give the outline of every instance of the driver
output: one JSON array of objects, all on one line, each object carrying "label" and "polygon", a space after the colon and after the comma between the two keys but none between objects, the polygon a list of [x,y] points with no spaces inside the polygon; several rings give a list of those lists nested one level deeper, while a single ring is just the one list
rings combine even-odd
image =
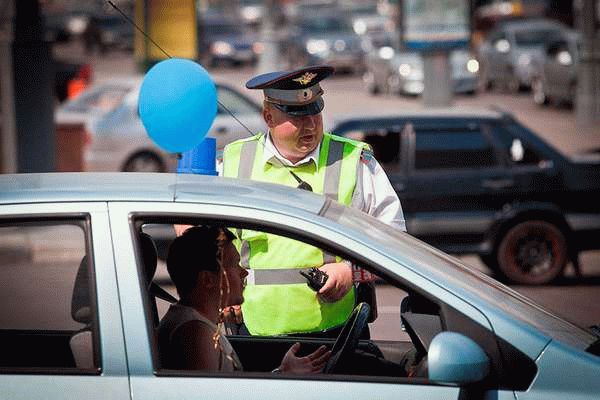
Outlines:
[{"label": "driver", "polygon": [[[243,300],[242,292],[247,271],[239,266],[240,257],[232,242],[233,235],[226,229],[204,226],[198,226],[186,230],[184,234],[173,241],[170,247],[167,262],[167,269],[180,297],[179,302],[172,305],[160,322],[158,336],[160,357],[163,368],[176,369],[188,369],[210,371],[228,371],[241,370],[242,366],[237,354],[223,333],[223,307],[229,304],[242,304]],[[332,353],[324,346],[319,347],[314,353],[301,357],[297,355],[301,344],[295,343],[286,353],[280,365],[273,372],[301,374],[312,374],[321,372]]]}]

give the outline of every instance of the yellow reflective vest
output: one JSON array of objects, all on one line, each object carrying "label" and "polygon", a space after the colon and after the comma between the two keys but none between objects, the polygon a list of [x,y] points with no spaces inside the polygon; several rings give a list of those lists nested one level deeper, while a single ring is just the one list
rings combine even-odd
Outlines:
[{"label": "yellow reflective vest", "polygon": [[[286,237],[249,230],[238,230],[236,245],[240,253],[242,266],[251,269],[253,278],[245,288],[242,309],[246,326],[252,335],[273,335],[315,332],[339,326],[345,322],[354,307],[355,299],[354,289],[350,290],[343,298],[333,304],[320,301],[315,292],[308,287],[299,270],[321,265],[330,262],[335,262],[336,258],[320,249]],[[314,192],[319,193],[350,206],[356,183],[362,150],[370,149],[366,144],[324,132],[319,155],[318,166],[311,162],[295,167],[288,167],[263,161],[264,143],[266,135],[262,134],[233,142],[225,147],[223,155],[223,176],[236,177],[297,187],[298,183],[292,175],[290,170],[312,186]]]}]

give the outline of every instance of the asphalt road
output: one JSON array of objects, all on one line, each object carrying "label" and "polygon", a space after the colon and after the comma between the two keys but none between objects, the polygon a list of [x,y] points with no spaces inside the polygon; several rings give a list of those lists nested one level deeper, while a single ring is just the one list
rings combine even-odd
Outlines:
[{"label": "asphalt road", "polygon": [[[572,154],[579,151],[600,147],[600,126],[578,126],[573,111],[567,108],[539,107],[534,104],[529,93],[511,94],[488,92],[470,96],[462,96],[454,98],[454,106],[485,107],[496,106],[511,112],[519,120],[565,154]],[[587,326],[600,323],[600,251],[584,252],[581,258],[583,278],[577,278],[569,265],[566,277],[550,285],[539,287],[513,286],[515,290],[522,293],[549,310],[578,325]],[[374,97],[367,94],[359,77],[346,75],[332,77],[322,83],[325,93],[326,107],[324,113],[326,124],[344,115],[392,114],[395,110],[423,107],[420,98],[386,95]],[[398,306],[403,294],[389,286],[380,286],[378,292],[379,318],[378,325],[373,331],[375,337],[386,338],[387,333],[399,329]],[[92,64],[95,80],[99,81],[137,72],[133,58],[127,53],[110,53],[102,56],[96,55],[86,59]],[[216,81],[226,82],[260,101],[262,97],[261,91],[248,91],[243,84],[257,73],[253,68],[247,67],[242,69],[221,68],[209,71]],[[77,44],[55,49],[55,54],[64,57],[81,57],[81,50]],[[490,274],[476,256],[460,257],[465,263]]]}]

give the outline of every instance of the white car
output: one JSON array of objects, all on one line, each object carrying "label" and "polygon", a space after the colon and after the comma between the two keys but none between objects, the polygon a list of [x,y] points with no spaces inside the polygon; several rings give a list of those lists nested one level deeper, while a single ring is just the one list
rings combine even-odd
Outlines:
[{"label": "white car", "polygon": [[[138,114],[138,96],[143,76],[110,79],[96,84],[75,99],[64,104],[58,109],[55,117],[57,125],[80,122],[84,123],[87,133],[86,144],[83,149],[84,171],[130,171],[163,172],[173,170],[176,164],[176,155],[166,153],[155,145],[147,134]],[[236,118],[231,115],[220,105],[208,136],[216,138],[218,153],[224,146],[233,141],[267,129],[261,114],[261,107],[248,97],[229,86],[217,82],[217,95],[221,104],[234,114]]]}]

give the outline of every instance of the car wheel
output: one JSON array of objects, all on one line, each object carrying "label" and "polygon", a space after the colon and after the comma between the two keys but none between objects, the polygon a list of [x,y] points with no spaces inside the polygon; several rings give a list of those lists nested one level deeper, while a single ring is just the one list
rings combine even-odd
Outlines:
[{"label": "car wheel", "polygon": [[521,87],[519,80],[516,76],[510,75],[507,81],[506,82],[506,89],[508,93],[513,94],[517,93],[520,91]]},{"label": "car wheel", "polygon": [[521,222],[509,229],[500,242],[497,253],[498,271],[509,280],[516,283],[534,285],[544,284],[550,282],[561,274],[566,264],[568,255],[566,238],[562,231],[553,224],[539,220]]},{"label": "car wheel", "polygon": [[541,78],[535,77],[532,81],[532,89],[533,99],[536,104],[541,106],[549,104],[549,100],[546,94],[543,82]]},{"label": "car wheel", "polygon": [[142,152],[130,157],[121,170],[124,172],[166,172],[165,166],[163,162],[159,156],[151,152]]},{"label": "car wheel", "polygon": [[376,85],[374,74],[370,71],[366,71],[363,75],[363,81],[369,94],[374,95],[380,94],[380,90],[377,84]]}]

